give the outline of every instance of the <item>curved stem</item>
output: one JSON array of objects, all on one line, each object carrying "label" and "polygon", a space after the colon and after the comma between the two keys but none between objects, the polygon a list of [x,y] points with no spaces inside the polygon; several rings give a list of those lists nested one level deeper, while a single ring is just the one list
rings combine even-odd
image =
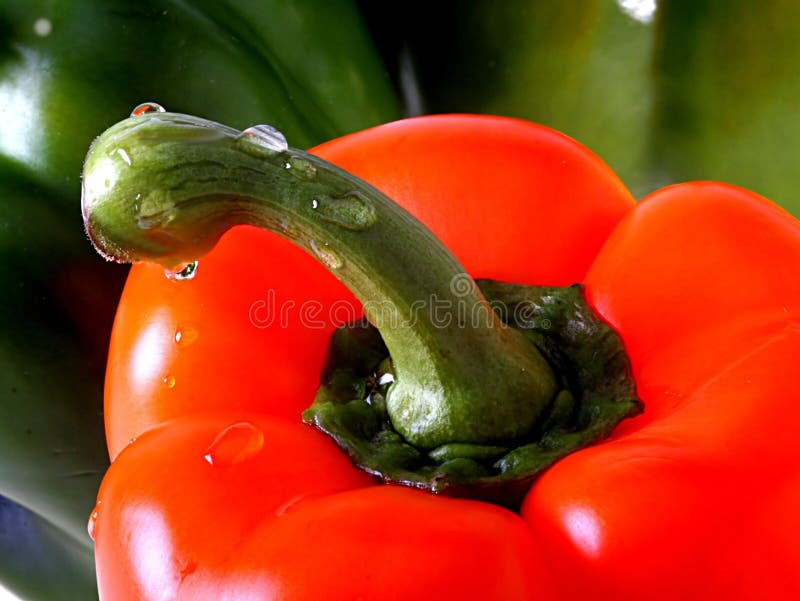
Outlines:
[{"label": "curved stem", "polygon": [[191,116],[166,113],[148,113],[125,120],[105,132],[92,146],[84,167],[83,213],[88,235],[106,258],[126,262],[150,260],[170,266],[201,257],[232,225],[254,224],[285,237],[312,254],[363,302],[366,315],[379,329],[392,358],[396,379],[386,398],[390,417],[397,431],[413,444],[427,449],[451,442],[487,443],[519,439],[531,429],[556,392],[555,378],[547,362],[517,331],[504,327],[460,264],[429,230],[372,186],[314,156],[284,146],[280,134],[261,126],[242,132]]}]

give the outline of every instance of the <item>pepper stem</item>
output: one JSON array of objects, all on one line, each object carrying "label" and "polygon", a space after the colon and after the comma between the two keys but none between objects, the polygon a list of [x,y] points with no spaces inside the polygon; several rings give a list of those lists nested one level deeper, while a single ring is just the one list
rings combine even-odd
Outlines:
[{"label": "pepper stem", "polygon": [[313,155],[286,146],[281,133],[262,125],[242,132],[192,116],[153,112],[131,117],[107,130],[92,146],[85,162],[83,182],[83,214],[87,232],[100,253],[118,262],[155,261],[170,266],[200,258],[232,225],[253,224],[283,236],[309,252],[353,292],[363,304],[366,317],[378,328],[392,359],[395,381],[387,395],[388,414],[396,430],[408,441],[419,448],[433,448],[448,443],[506,443],[525,437],[557,392],[556,378],[546,360],[518,331],[504,326],[460,264],[423,224],[369,184]]}]

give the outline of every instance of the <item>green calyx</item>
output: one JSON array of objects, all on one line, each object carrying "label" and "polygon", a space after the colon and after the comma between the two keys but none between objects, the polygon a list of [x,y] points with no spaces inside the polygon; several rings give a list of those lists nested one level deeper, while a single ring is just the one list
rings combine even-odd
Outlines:
[{"label": "green calyx", "polygon": [[516,508],[533,480],[544,470],[565,455],[606,438],[620,421],[642,411],[621,339],[585,302],[580,285],[565,287],[524,286],[486,280],[477,282],[504,325],[523,334],[532,346],[542,353],[558,374],[560,389],[526,437],[503,444],[488,445],[454,441],[429,450],[414,446],[396,432],[386,409],[386,396],[394,379],[392,362],[377,330],[365,320],[340,327],[333,335],[320,387],[312,406],[304,414],[304,419],[332,436],[358,466],[388,482],[394,482],[439,493],[484,499]]},{"label": "green calyx", "polygon": [[[638,409],[636,401],[610,401],[582,384],[594,371],[570,355],[568,338],[555,338],[497,312],[494,300],[529,302],[525,289],[478,287],[448,250],[422,224],[369,184],[318,158],[288,146],[282,134],[269,126],[254,126],[242,132],[192,116],[163,112],[156,104],[105,131],[92,145],[84,167],[82,209],[87,234],[101,254],[114,261],[155,261],[170,268],[199,259],[234,225],[249,224],[274,232],[310,253],[362,301],[368,328],[347,328],[335,338],[323,385],[305,418],[333,436],[361,466],[385,478],[436,491],[486,487],[487,478],[521,481],[528,479],[530,463],[545,465],[583,443],[589,431],[594,438],[611,430],[609,414],[624,416]],[[543,297],[537,301],[546,312],[566,301],[553,291],[554,304]],[[532,444],[545,450],[531,460]],[[552,314],[551,323],[563,321],[562,313]],[[614,398],[632,398],[632,388]]]}]

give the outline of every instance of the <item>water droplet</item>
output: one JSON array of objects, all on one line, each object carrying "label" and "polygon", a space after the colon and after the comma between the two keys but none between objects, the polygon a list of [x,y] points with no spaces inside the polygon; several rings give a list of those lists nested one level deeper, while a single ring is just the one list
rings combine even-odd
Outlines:
[{"label": "water droplet", "polygon": [[344,228],[358,231],[367,229],[374,224],[377,218],[377,212],[371,201],[358,191],[353,191],[336,198],[318,198],[318,206],[314,208],[323,220],[336,224]]},{"label": "water droplet", "polygon": [[262,450],[264,443],[264,436],[262,431],[256,426],[249,422],[238,422],[226,428],[219,433],[204,453],[204,459],[211,465],[217,467],[229,467],[247,460],[255,456]]},{"label": "water droplet", "polygon": [[395,379],[394,375],[390,373],[384,373],[380,375],[376,383],[381,386],[393,383]]},{"label": "water droplet", "polygon": [[115,152],[128,166],[131,166],[131,160],[129,155],[125,149],[121,148],[117,148]]},{"label": "water droplet", "polygon": [[131,116],[139,116],[148,113],[155,112],[159,112],[161,113],[166,112],[165,108],[157,103],[153,102],[145,102],[136,106],[131,113]]},{"label": "water droplet", "polygon": [[173,375],[169,374],[162,378],[162,383],[169,389],[175,388],[174,387],[176,383],[176,379]]},{"label": "water droplet", "polygon": [[37,35],[41,37],[45,37],[49,36],[52,32],[53,27],[52,23],[49,19],[41,17],[37,19],[34,23],[33,27],[34,31]]},{"label": "water droplet", "polygon": [[165,269],[165,274],[168,279],[175,281],[181,281],[193,279],[197,273],[198,261],[194,261],[189,263],[185,263],[173,268],[169,268]]},{"label": "water droplet", "polygon": [[189,576],[195,572],[198,567],[198,562],[195,560],[189,559],[179,564],[180,578],[182,582]]},{"label": "water droplet", "polygon": [[87,531],[92,541],[95,541],[96,531],[97,526],[96,523],[98,518],[101,501],[98,501],[91,513],[88,519],[87,526]]},{"label": "water droplet", "polygon": [[315,240],[311,240],[309,244],[312,251],[322,264],[332,270],[336,270],[340,268],[344,265],[343,259],[337,254],[329,248],[327,243],[318,244]]},{"label": "water droplet", "polygon": [[310,180],[314,178],[317,172],[316,168],[310,161],[299,156],[292,156],[284,164],[284,168],[288,170],[293,175],[299,178],[299,179]]},{"label": "water droplet", "polygon": [[275,515],[279,517],[283,516],[295,506],[306,498],[306,494],[300,494],[290,499],[281,505],[277,507],[274,511]]},{"label": "water droplet", "polygon": [[198,333],[196,329],[188,326],[177,328],[174,337],[175,343],[181,346],[187,346],[194,342],[198,337]]},{"label": "water droplet", "polygon": [[139,227],[144,230],[148,230],[161,227],[166,227],[176,219],[178,214],[178,210],[169,198],[169,192],[162,190],[152,190],[147,193],[143,194],[141,192],[137,193],[138,202],[134,205],[139,207],[135,215],[136,220]]},{"label": "water droplet", "polygon": [[246,129],[238,135],[237,140],[247,152],[259,156],[270,157],[288,150],[288,144],[284,135],[277,129],[269,125],[256,125]]}]

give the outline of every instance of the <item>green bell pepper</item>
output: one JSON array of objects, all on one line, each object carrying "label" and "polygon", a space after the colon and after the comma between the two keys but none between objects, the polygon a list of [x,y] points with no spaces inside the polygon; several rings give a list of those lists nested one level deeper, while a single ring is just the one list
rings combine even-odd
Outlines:
[{"label": "green bell pepper", "polygon": [[514,116],[544,124],[571,135],[591,148],[609,164],[638,198],[666,184],[701,178],[723,181],[751,189],[778,202],[796,215],[800,215],[800,171],[795,167],[800,161],[800,79],[796,75],[800,60],[799,5],[791,0],[565,0],[558,2],[507,0],[501,7],[481,0],[463,0],[454,11],[453,4],[401,0],[385,3],[361,3],[388,65],[396,65],[395,78],[414,112],[475,112]]},{"label": "green bell pepper", "polygon": [[81,163],[93,136],[129,113],[139,101],[157,101],[171,110],[199,114],[242,127],[267,121],[276,125],[301,147],[396,118],[398,103],[356,7],[350,0],[318,0],[292,4],[275,0],[199,0],[189,3],[176,0],[7,0],[0,5],[0,283],[0,563],[0,584],[27,599],[89,599],[96,596],[91,545],[85,526],[107,461],[102,422],[102,385],[107,339],[125,272],[121,267],[100,264],[82,233],[75,205],[80,195]]}]

